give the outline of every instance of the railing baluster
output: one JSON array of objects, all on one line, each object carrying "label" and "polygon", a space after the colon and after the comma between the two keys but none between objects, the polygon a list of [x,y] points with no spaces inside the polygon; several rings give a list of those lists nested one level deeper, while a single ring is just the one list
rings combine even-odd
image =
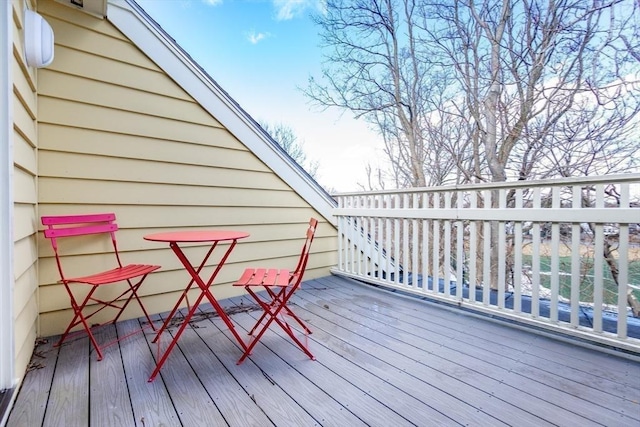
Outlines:
[{"label": "railing baluster", "polygon": [[[531,304],[531,316],[534,318],[538,318],[540,314],[539,303],[540,297],[539,293],[541,284],[540,277],[540,269],[541,265],[540,260],[540,251],[541,247],[540,243],[541,237],[541,229],[539,219],[532,225],[532,252],[531,271],[532,275],[531,286],[532,295]],[[539,187],[535,187],[533,193],[533,199],[532,204],[534,211],[541,211],[541,191]]]},{"label": "railing baluster", "polygon": [[[514,312],[520,314],[522,310],[522,260],[523,236],[522,221],[513,221],[513,255],[514,259],[512,271],[513,277],[514,306],[513,307]],[[519,187],[515,192],[515,200],[514,209],[522,209],[523,205],[523,190]]]},{"label": "railing baluster", "polygon": [[[604,256],[603,252],[604,244],[604,229],[602,225],[596,225],[594,265],[593,305],[594,303],[593,320],[593,328],[595,332],[602,332],[602,312],[603,298]],[[596,208],[600,207],[604,207],[605,203],[604,198],[604,184],[596,184]]]},{"label": "railing baluster", "polygon": [[[571,326],[575,328],[579,326],[580,295],[581,263],[581,228],[579,223],[574,223],[572,226],[571,273],[571,286],[570,301],[571,307],[570,322]],[[582,189],[580,185],[574,185],[572,195],[572,208],[581,207],[582,201]]]},{"label": "railing baluster", "polygon": [[[552,222],[551,231],[551,260],[550,262],[551,280],[550,284],[551,288],[550,319],[553,323],[558,321],[558,308],[559,286],[559,262],[560,229],[558,222]],[[560,208],[560,188],[556,186],[552,188],[552,208],[556,209]]]},{"label": "railing baluster", "polygon": [[[484,221],[483,226],[484,227],[483,232],[483,303],[486,307],[490,304],[491,276],[491,225],[489,221]],[[484,190],[484,210],[491,210],[491,190]]]},{"label": "railing baluster", "polygon": [[[627,301],[628,283],[630,283],[628,279],[629,261],[628,257],[629,251],[629,228],[628,224],[619,224],[619,233],[618,240],[619,244],[618,251],[618,293],[617,310],[618,314],[617,325],[617,336],[620,338],[626,338],[628,333],[627,328]],[[621,185],[620,196],[620,206],[626,207],[630,206],[630,188],[629,184],[625,183]]]},{"label": "railing baluster", "polygon": [[[439,259],[440,253],[439,249],[440,233],[440,221],[436,219],[432,220],[433,228],[432,251],[432,266],[433,288],[435,293],[440,293],[439,286],[440,276]],[[439,208],[439,193],[433,193],[433,209]]]},{"label": "railing baluster", "polygon": [[[498,266],[497,264],[498,272],[498,306],[501,310],[505,308],[505,293],[507,284],[505,272],[506,266],[506,243],[505,222],[500,220],[497,224],[498,228],[498,254],[497,258]],[[498,209],[506,209],[506,193],[507,189],[500,189],[499,192]]]},{"label": "railing baluster", "polygon": [[[447,219],[448,220],[444,220],[444,228],[443,257],[442,269],[443,273],[444,289],[445,296],[450,296],[451,286],[451,225],[451,221]],[[451,206],[451,192],[444,192],[444,208],[448,210]]]},{"label": "railing baluster", "polygon": [[[401,222],[402,246],[402,263],[403,279],[402,283],[406,286],[409,286],[409,280],[408,275],[410,271],[409,258],[410,253],[409,242],[409,221],[404,217]],[[402,208],[407,208],[409,199],[408,194],[405,193],[402,198]]]},{"label": "railing baluster", "polygon": [[[478,255],[477,250],[477,221],[471,219],[469,222],[469,298],[472,303],[476,303],[477,275],[477,259]],[[477,209],[477,193],[474,189],[469,192],[470,202],[470,209]]]},{"label": "railing baluster", "polygon": [[[429,288],[428,285],[430,273],[429,272],[429,259],[430,249],[429,245],[430,227],[430,222],[426,219],[422,219],[422,230],[423,234],[422,239],[422,261],[423,283],[423,292],[429,292]],[[426,211],[429,207],[429,193],[424,192],[422,198],[422,209]],[[433,292],[433,286],[431,290]]]},{"label": "railing baluster", "polygon": [[[419,237],[420,231],[418,227],[418,219],[412,219],[411,223],[412,231],[411,235],[412,243],[412,257],[411,266],[413,273],[413,283],[412,281],[413,288],[417,289],[420,272],[418,261],[420,249],[419,242]],[[413,192],[412,199],[412,208],[419,208],[419,203],[418,194]]]}]

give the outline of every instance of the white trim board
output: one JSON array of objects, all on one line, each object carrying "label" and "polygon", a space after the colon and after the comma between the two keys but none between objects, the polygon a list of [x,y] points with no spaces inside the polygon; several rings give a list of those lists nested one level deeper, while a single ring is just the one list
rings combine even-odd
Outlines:
[{"label": "white trim board", "polygon": [[0,389],[10,389],[15,386],[14,375],[14,365],[15,361],[13,292],[14,283],[13,270],[13,131],[13,116],[12,65],[14,60],[13,55],[13,27],[12,6],[13,2],[0,2],[0,69],[0,216]]}]

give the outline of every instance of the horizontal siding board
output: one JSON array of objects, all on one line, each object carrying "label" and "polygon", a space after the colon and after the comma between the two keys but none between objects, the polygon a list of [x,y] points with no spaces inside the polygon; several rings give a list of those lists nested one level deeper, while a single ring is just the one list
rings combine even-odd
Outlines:
[{"label": "horizontal siding board", "polygon": [[37,259],[37,246],[35,241],[35,237],[27,237],[14,242],[14,276],[18,277],[25,273],[29,269],[36,265]]},{"label": "horizontal siding board", "polygon": [[[172,228],[182,228],[214,227],[223,228],[262,225],[270,226],[276,224],[299,224],[302,228],[310,217],[318,215],[310,206],[301,207],[281,208],[251,206],[247,207],[209,206],[177,206],[163,205],[160,209],[156,206],[140,206],[94,203],[83,203],[79,205],[71,205],[51,202],[40,206],[39,215],[66,214],[104,212],[115,212],[120,226],[124,228],[147,228],[149,233],[165,231]],[[335,236],[335,229],[327,224],[327,231]]]},{"label": "horizontal siding board", "polygon": [[[36,101],[37,97],[34,91],[35,83],[34,77],[28,71],[26,75],[24,70],[17,61],[13,61],[12,68],[13,77],[12,81],[14,86],[14,94],[21,103],[21,108],[24,108],[28,113],[29,117],[33,118],[35,115],[37,102]],[[14,112],[17,105],[14,104]],[[33,69],[28,68],[29,71]],[[21,40],[24,37],[20,37]]]},{"label": "horizontal siding board", "polygon": [[34,342],[29,342],[28,339],[33,337],[36,331],[38,319],[38,302],[35,293],[32,297],[26,300],[26,304],[23,305],[19,311],[14,311],[14,317],[15,321],[14,326],[14,333],[16,337],[23,337],[25,341],[17,341],[17,347],[24,346],[33,348]]},{"label": "horizontal siding board", "polygon": [[286,191],[290,188],[278,177],[272,173],[247,171],[239,169],[226,169],[197,165],[169,163],[110,157],[44,151],[40,153],[41,166],[40,171],[40,178],[51,177],[78,178],[96,181],[114,181],[164,184],[248,188],[265,190],[270,189],[282,191]]},{"label": "horizontal siding board", "polygon": [[83,153],[122,158],[145,159],[158,161],[226,168],[238,168],[243,167],[249,170],[262,171],[271,171],[268,167],[261,162],[229,133],[224,129],[211,129],[207,134],[207,138],[196,141],[169,140],[161,138],[150,138],[145,136],[129,135],[107,132],[100,132],[95,130],[61,126],[41,123],[39,128],[41,141],[40,146],[40,151],[53,151],[73,153]]},{"label": "horizontal siding board", "polygon": [[37,151],[34,145],[29,141],[24,138],[21,134],[14,130],[13,134],[14,152],[14,163],[20,166],[21,169],[26,171],[35,176],[37,173]]},{"label": "horizontal siding board", "polygon": [[35,116],[35,111],[30,111],[22,99],[14,94],[13,101],[13,107],[14,130],[20,133],[26,139],[34,145],[37,140],[37,125],[34,120]]},{"label": "horizontal siding board", "polygon": [[[135,46],[110,24],[105,20],[96,20],[94,17],[93,28],[87,27],[81,28],[75,25],[75,19],[73,23],[64,21],[49,15],[44,15],[54,31],[56,45],[65,46],[69,48],[102,56],[117,61],[135,65],[153,70],[160,70],[158,66],[147,57],[141,54],[140,50]],[[81,30],[82,37],[77,37]],[[112,32],[107,35],[106,32]]]},{"label": "horizontal siding board", "polygon": [[[213,130],[220,127],[213,119],[211,125],[202,125],[178,121],[160,117],[149,116],[144,114],[120,110],[115,110],[95,105],[80,104],[67,100],[46,97],[42,96],[39,100],[38,116],[41,123],[50,123],[72,127],[156,138],[197,143],[197,142],[211,140]],[[237,141],[234,141],[233,148],[237,146]]]},{"label": "horizontal siding board", "polygon": [[[53,98],[61,98],[81,104],[98,105],[103,108],[107,108],[175,120],[187,123],[193,123],[208,126],[219,126],[218,122],[213,119],[209,113],[191,99],[179,99],[167,97],[161,94],[111,84],[107,82],[97,81],[50,71],[45,69],[38,76],[43,89],[39,92],[39,96],[45,96]],[[132,74],[142,81],[145,75]],[[128,70],[114,70],[118,74],[124,73]]]},{"label": "horizontal siding board", "polygon": [[[37,286],[37,270],[35,264],[30,268],[25,271],[25,272],[16,278],[14,288],[13,299],[14,303],[13,308],[16,313],[24,312],[23,311],[31,301],[36,302],[36,297],[38,289]],[[34,322],[37,318],[37,310],[31,313]]]},{"label": "horizontal siding board", "polygon": [[41,178],[39,188],[39,199],[41,203],[92,203],[145,205],[184,205],[255,207],[274,207],[281,208],[306,206],[303,200],[293,192],[279,190],[254,190],[238,188],[214,188],[203,186],[191,186],[167,184],[156,184],[129,182],[124,186],[122,182],[112,181],[98,181],[55,178]]},{"label": "horizontal siding board", "polygon": [[31,236],[36,233],[39,222],[37,215],[37,206],[30,204],[14,203],[13,234],[14,240],[17,241]]},{"label": "horizontal siding board", "polygon": [[43,1],[38,3],[38,12],[47,18],[47,20],[58,21],[72,27],[76,27],[109,37],[110,38],[126,41],[127,39],[123,34],[114,27],[105,19],[100,19],[76,9],[65,6],[56,1]]},{"label": "horizontal siding board", "polygon": [[[34,93],[36,84],[36,69],[32,67],[27,67],[24,55],[24,41],[22,20],[24,15],[22,11],[25,6],[16,4],[16,9],[14,9],[14,18],[18,18],[20,27],[13,25],[13,43],[14,53],[12,67],[12,77],[13,81],[16,81],[21,88],[28,87],[31,89],[23,91],[20,96],[24,96],[35,97]],[[26,82],[26,86],[24,86],[18,82]],[[14,54],[19,51],[18,55]],[[19,9],[21,12],[17,12]]]},{"label": "horizontal siding board", "polygon": [[[215,226],[196,227],[192,224],[184,227],[171,227],[171,229],[189,230],[206,229],[229,229],[247,231],[250,236],[240,241],[233,254],[233,258],[244,259],[255,259],[261,256],[265,258],[270,257],[277,253],[288,253],[297,256],[303,242],[300,236],[300,229],[303,229],[305,224],[264,225],[258,224],[253,225]],[[123,219],[123,215],[118,215],[118,221],[120,228],[118,232],[118,247],[122,255],[128,262],[139,263],[149,262],[154,257],[149,257],[147,253],[166,247],[162,243],[146,241],[143,237],[147,234],[166,231],[168,228],[145,228],[133,226]],[[61,252],[69,256],[79,260],[80,264],[88,264],[89,260],[82,260],[81,256],[103,256],[110,261],[111,247],[109,241],[95,236],[84,236],[59,242]],[[311,253],[323,251],[332,251],[336,249],[337,240],[330,226],[320,222]],[[53,260],[53,253],[50,242],[39,233],[37,237],[38,249],[41,261],[47,266],[46,270],[55,265],[46,265],[48,259]],[[194,248],[203,247],[207,245],[187,245]],[[242,251],[242,256],[237,255],[238,251]],[[95,258],[91,263],[100,262]],[[177,262],[174,256],[173,261]]]},{"label": "horizontal siding board", "polygon": [[14,167],[13,179],[14,191],[14,203],[19,204],[31,204],[35,205],[37,203],[36,180],[35,176],[31,173],[20,168]]},{"label": "horizontal siding board", "polygon": [[[171,98],[194,102],[193,98],[177,85],[161,70],[138,66],[127,62],[115,61],[103,56],[81,51],[63,46],[57,44],[55,54],[56,60],[46,68],[47,72],[63,73],[69,76],[76,76],[109,84],[165,96]],[[77,63],[82,63],[83,67],[77,67]]]}]

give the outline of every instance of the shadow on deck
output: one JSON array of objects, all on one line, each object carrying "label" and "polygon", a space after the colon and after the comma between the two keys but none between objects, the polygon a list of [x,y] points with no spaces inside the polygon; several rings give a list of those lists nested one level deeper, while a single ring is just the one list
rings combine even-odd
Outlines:
[{"label": "shadow on deck", "polygon": [[[52,348],[54,338],[40,340],[8,421],[8,426],[251,426],[296,426],[319,425],[351,426],[504,425],[532,426],[555,425],[640,425],[640,363],[515,328],[416,299],[405,297],[333,275],[305,282],[294,298],[294,310],[314,329],[308,343],[317,360],[312,362],[276,328],[270,330],[243,365],[235,365],[242,352],[220,318],[209,312],[201,312],[185,332],[153,384],[146,382],[154,367],[156,350],[151,334],[137,334],[105,350],[105,359],[98,363],[85,337],[73,340],[58,348]],[[259,315],[250,299],[240,297],[221,301],[243,334]],[[102,328],[98,339],[104,342],[140,327],[140,320],[130,320]],[[164,337],[161,346],[170,340]]]}]

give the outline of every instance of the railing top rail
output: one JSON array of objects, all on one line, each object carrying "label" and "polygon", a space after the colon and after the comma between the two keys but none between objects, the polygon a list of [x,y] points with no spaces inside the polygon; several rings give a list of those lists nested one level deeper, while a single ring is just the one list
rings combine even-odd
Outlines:
[{"label": "railing top rail", "polygon": [[357,196],[372,195],[389,195],[413,193],[429,193],[453,191],[462,191],[466,190],[470,191],[487,190],[509,188],[526,188],[584,184],[592,184],[590,185],[613,183],[617,184],[626,183],[640,182],[640,173],[625,173],[612,175],[592,177],[572,177],[532,181],[526,180],[519,181],[491,182],[471,184],[455,185],[432,187],[419,187],[403,189],[388,190],[368,191],[348,192],[333,194],[333,197]]}]

